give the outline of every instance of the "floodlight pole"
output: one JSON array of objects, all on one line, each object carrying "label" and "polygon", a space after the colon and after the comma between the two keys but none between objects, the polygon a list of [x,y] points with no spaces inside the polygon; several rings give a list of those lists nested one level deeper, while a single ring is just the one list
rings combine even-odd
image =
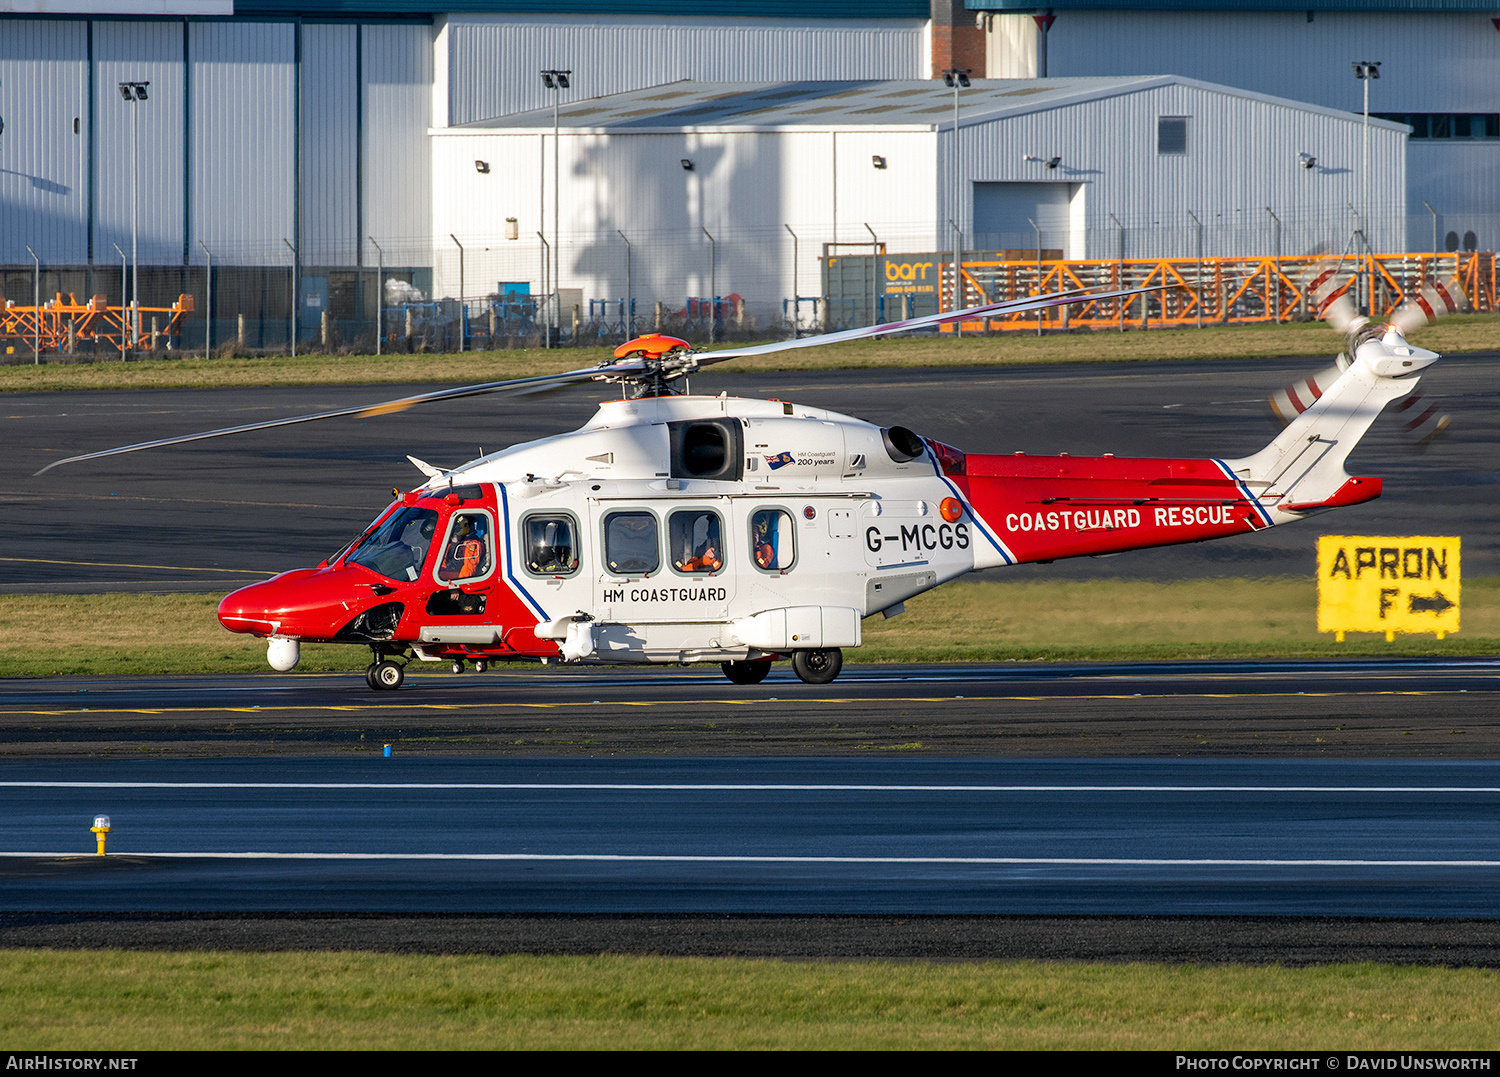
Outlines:
[{"label": "floodlight pole", "polygon": [[1363,83],[1363,211],[1361,217],[1361,234],[1364,241],[1366,257],[1362,261],[1361,275],[1365,278],[1364,297],[1367,311],[1373,307],[1368,264],[1372,249],[1369,237],[1370,184],[1369,99],[1370,80],[1379,79],[1381,62],[1361,61],[1353,63],[1354,75]]},{"label": "floodlight pole", "polygon": [[139,146],[138,131],[138,111],[135,105],[148,99],[146,88],[150,85],[149,81],[119,82],[119,89],[122,97],[130,107],[132,135],[132,195],[131,218],[132,240],[131,263],[131,311],[132,347],[138,342],[140,335],[140,320],[138,286]]},{"label": "floodlight pole", "polygon": [[139,286],[138,265],[139,167],[138,115],[137,100],[133,97],[130,102],[131,106],[132,130],[132,245],[131,258],[132,294],[131,298],[133,339],[138,342],[140,335]]},{"label": "floodlight pole", "polygon": [[872,275],[872,290],[871,294],[872,302],[871,320],[870,324],[876,324],[880,321],[879,306],[879,269],[879,239],[866,221],[863,225],[871,236],[872,255],[871,259]]},{"label": "floodlight pole", "polygon": [[553,96],[554,128],[554,138],[553,145],[554,153],[553,242],[549,249],[553,264],[551,272],[553,299],[551,308],[559,334],[562,322],[560,287],[560,143],[559,104],[560,90],[554,89]]},{"label": "floodlight pole", "polygon": [[377,326],[376,355],[380,356],[382,352],[383,328],[383,250],[370,235],[369,240],[376,250],[378,258],[376,299],[377,303]]},{"label": "floodlight pole", "polygon": [[1423,200],[1423,204],[1427,209],[1431,217],[1432,233],[1432,244],[1431,248],[1435,257],[1438,251],[1438,224],[1436,212],[1426,200]]},{"label": "floodlight pole", "polygon": [[553,263],[551,275],[553,300],[557,323],[560,330],[561,318],[559,285],[560,279],[560,214],[559,207],[560,189],[559,138],[560,134],[559,107],[561,90],[570,88],[570,70],[547,69],[540,71],[545,88],[552,91],[554,127],[553,210],[553,241],[548,250]]},{"label": "floodlight pole", "polygon": [[[951,156],[952,164],[952,205],[950,221],[961,219],[961,194],[959,133],[960,129],[960,89],[970,85],[969,69],[954,69],[944,69],[942,75],[945,85],[953,90],[953,147]],[[955,245],[953,259],[953,274],[954,286],[952,311],[962,310],[961,289],[961,257],[962,229],[955,225]],[[957,329],[958,335],[962,335],[961,323]]]}]

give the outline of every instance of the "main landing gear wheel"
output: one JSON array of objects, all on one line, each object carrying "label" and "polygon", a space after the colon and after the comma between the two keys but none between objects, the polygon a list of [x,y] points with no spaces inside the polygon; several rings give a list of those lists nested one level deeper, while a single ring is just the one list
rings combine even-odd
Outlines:
[{"label": "main landing gear wheel", "polygon": [[732,683],[744,685],[757,684],[764,680],[770,671],[772,664],[771,659],[752,661],[732,661],[721,663],[721,667],[725,675]]},{"label": "main landing gear wheel", "polygon": [[842,667],[842,653],[840,649],[835,648],[826,650],[799,650],[794,652],[792,658],[792,669],[804,683],[820,685],[829,683],[837,677]]},{"label": "main landing gear wheel", "polygon": [[371,664],[366,671],[366,680],[370,688],[374,690],[394,690],[400,688],[404,681],[404,670],[402,666],[394,662],[384,660]]}]

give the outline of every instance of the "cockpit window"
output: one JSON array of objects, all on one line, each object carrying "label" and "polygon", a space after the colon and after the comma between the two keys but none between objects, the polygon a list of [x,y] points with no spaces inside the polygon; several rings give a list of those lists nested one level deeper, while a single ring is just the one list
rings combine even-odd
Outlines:
[{"label": "cockpit window", "polygon": [[553,576],[570,575],[578,570],[579,564],[575,525],[571,517],[564,515],[534,515],[526,518],[523,524],[527,571],[536,575]]},{"label": "cockpit window", "polygon": [[350,555],[347,563],[363,566],[388,578],[403,581],[414,581],[419,577],[438,524],[438,513],[431,509],[406,507],[393,514]]},{"label": "cockpit window", "polygon": [[437,575],[438,579],[447,582],[477,578],[488,574],[491,564],[491,530],[488,516],[480,512],[460,512],[454,514]]}]

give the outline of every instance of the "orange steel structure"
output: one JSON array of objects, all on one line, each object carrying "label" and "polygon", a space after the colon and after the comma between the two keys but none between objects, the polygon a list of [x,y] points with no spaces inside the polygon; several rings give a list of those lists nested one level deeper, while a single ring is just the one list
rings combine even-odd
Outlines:
[{"label": "orange steel structure", "polygon": [[182,317],[194,310],[193,296],[182,293],[170,307],[140,307],[140,324],[147,325],[151,315],[168,315],[165,326],[158,324],[156,331],[144,327],[137,339],[131,339],[129,307],[108,306],[105,295],[96,295],[83,304],[71,292],[65,297],[59,292],[54,299],[40,306],[20,306],[8,300],[0,311],[0,342],[11,354],[39,347],[40,352],[74,352],[83,341],[106,345],[112,350],[123,353],[151,345],[153,336],[170,340],[180,334]]},{"label": "orange steel structure", "polygon": [[[1314,284],[1334,272],[1346,281],[1342,288],[1322,297],[1325,302],[1340,292],[1356,287],[1373,295],[1371,306],[1378,317],[1392,314],[1423,281],[1456,278],[1472,313],[1499,310],[1496,254],[1467,252],[1454,254],[1359,255],[1336,260],[1326,256],[1302,258],[1191,258],[1079,261],[973,261],[961,263],[961,307],[1076,289],[1163,286],[1161,291],[1127,299],[1059,307],[1040,315],[1032,313],[962,323],[965,332],[1084,328],[1097,329],[1154,328],[1303,321],[1317,314],[1309,309],[1307,294]],[[952,264],[943,266],[942,309],[953,309]]]}]

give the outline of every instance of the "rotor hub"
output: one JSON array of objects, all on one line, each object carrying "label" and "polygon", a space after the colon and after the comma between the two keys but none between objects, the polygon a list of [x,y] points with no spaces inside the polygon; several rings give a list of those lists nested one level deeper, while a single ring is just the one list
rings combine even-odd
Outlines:
[{"label": "rotor hub", "polygon": [[660,359],[672,354],[691,350],[687,341],[657,333],[651,333],[634,338],[617,347],[614,352],[614,359],[619,360],[634,357],[643,357],[653,359]]}]

